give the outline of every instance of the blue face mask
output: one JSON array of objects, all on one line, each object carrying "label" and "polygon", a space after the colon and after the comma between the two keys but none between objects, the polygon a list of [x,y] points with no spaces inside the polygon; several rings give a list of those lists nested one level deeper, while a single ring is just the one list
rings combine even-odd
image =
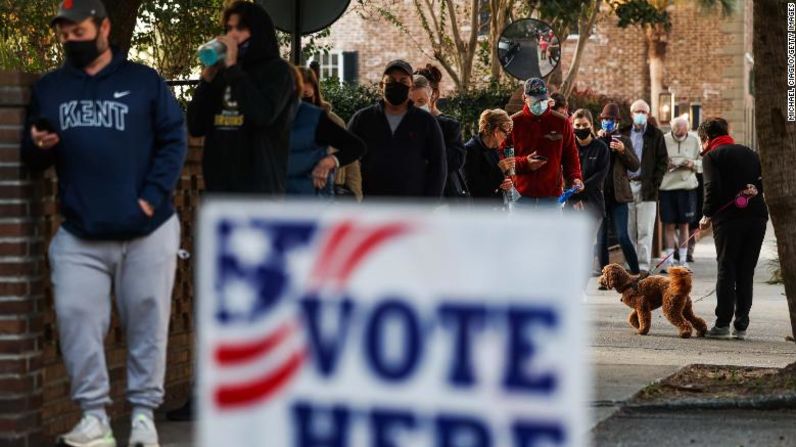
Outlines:
[{"label": "blue face mask", "polygon": [[601,127],[604,131],[609,133],[613,132],[616,128],[616,122],[613,120],[603,120],[601,123]]},{"label": "blue face mask", "polygon": [[638,126],[644,126],[647,122],[647,115],[642,113],[637,113],[633,115],[634,124]]},{"label": "blue face mask", "polygon": [[548,104],[547,100],[542,100],[533,103],[530,108],[531,112],[535,115],[538,116],[542,114],[547,110]]}]

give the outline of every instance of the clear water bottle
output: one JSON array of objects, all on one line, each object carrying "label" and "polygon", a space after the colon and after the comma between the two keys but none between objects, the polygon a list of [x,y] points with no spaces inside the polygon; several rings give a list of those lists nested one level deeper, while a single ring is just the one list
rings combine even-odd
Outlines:
[{"label": "clear water bottle", "polygon": [[226,57],[226,46],[216,39],[210,41],[199,47],[197,54],[202,65],[207,67],[215,65]]},{"label": "clear water bottle", "polygon": [[[504,159],[505,158],[512,158],[516,155],[515,154],[513,146],[506,146],[503,150]],[[516,175],[514,167],[505,174],[508,176],[512,176]]]}]

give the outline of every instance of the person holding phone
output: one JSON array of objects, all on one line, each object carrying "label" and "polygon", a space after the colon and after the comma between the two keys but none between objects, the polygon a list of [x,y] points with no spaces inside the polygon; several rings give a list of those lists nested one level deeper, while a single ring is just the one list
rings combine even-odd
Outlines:
[{"label": "person holding phone", "polygon": [[523,100],[525,104],[521,111],[512,116],[513,128],[510,136],[503,145],[514,145],[516,172],[515,181],[516,187],[522,197],[516,202],[517,206],[548,206],[553,207],[558,205],[557,199],[563,192],[562,174],[566,182],[580,190],[584,189],[578,152],[572,126],[567,116],[553,110],[545,82],[539,78],[529,78],[524,85]]},{"label": "person holding phone", "polygon": [[116,445],[106,408],[110,403],[110,382],[105,357],[104,338],[111,321],[111,308],[114,301],[127,339],[127,398],[133,408],[129,445],[159,445],[153,412],[163,402],[170,307],[180,241],[180,223],[171,199],[188,149],[182,109],[163,79],[153,69],[127,60],[126,53],[109,45],[111,23],[101,0],[64,0],[51,24],[65,54],[65,65],[42,76],[33,87],[21,149],[21,157],[31,169],[45,169],[54,164],[57,174],[62,224],[51,241],[48,254],[60,350],[71,385],[71,397],[82,409],[82,420],[58,439],[59,445],[109,447]]},{"label": "person holding phone", "polygon": [[608,241],[608,225],[610,220],[629,269],[632,274],[639,274],[639,267],[637,254],[628,232],[628,204],[634,200],[627,172],[639,169],[640,163],[634,151],[630,150],[632,143],[628,138],[619,133],[620,121],[620,109],[616,103],[606,103],[600,115],[600,129],[597,136],[610,147],[610,162],[609,173],[605,179],[604,190],[606,213],[607,218],[602,221],[598,234],[598,257],[601,271],[594,273],[599,277],[602,269],[609,264]]}]

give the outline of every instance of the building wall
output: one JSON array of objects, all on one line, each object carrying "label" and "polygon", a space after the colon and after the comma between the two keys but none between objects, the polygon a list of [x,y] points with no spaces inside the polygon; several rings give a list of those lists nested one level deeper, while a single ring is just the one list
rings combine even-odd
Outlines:
[{"label": "building wall", "polygon": [[[400,29],[383,18],[364,18],[358,13],[356,2],[352,2],[348,10],[331,28],[330,40],[333,50],[356,51],[358,55],[358,82],[379,82],[385,66],[389,61],[396,59],[404,59],[417,69],[428,63],[433,63],[442,69],[438,62],[431,57],[433,53],[426,33],[423,29],[419,20],[414,19],[416,15],[413,0],[382,0],[383,6],[405,23],[406,29]],[[454,85],[443,70],[442,89],[448,91],[453,89]]]},{"label": "building wall", "polygon": [[[748,78],[745,53],[751,49],[751,2],[742,1],[734,14],[725,20],[716,13],[701,13],[693,2],[682,2],[670,10],[673,25],[668,43],[664,71],[664,88],[674,93],[676,103],[701,104],[703,117],[721,115],[730,121],[733,136],[740,142],[751,144],[751,134],[746,115]],[[587,48],[576,83],[579,88],[590,88],[598,92],[621,96],[631,100],[640,98],[650,102],[647,50],[642,30],[635,28],[620,29],[616,25],[617,19],[613,17],[600,23]],[[573,56],[576,40],[571,38],[565,45],[562,67],[566,72]]]},{"label": "building wall", "polygon": [[[673,24],[664,69],[664,89],[669,88],[675,95],[676,101],[684,105],[699,104],[702,108],[702,116],[721,115],[730,121],[732,134],[740,142],[753,145],[752,99],[747,89],[751,64],[745,54],[751,54],[752,1],[740,0],[734,14],[726,19],[714,12],[703,13],[691,2],[680,2],[670,9]],[[617,18],[606,11],[607,18],[599,23],[586,49],[578,76],[577,87],[630,100],[641,98],[650,103],[649,70],[646,44],[642,30],[634,27],[621,29],[616,26]],[[398,57],[405,58],[414,64],[434,62],[417,48],[426,44],[427,39],[414,15],[411,0],[381,0],[384,4],[407,24],[408,33],[402,32],[386,21],[365,20],[356,14],[354,5],[332,28],[332,41],[336,49],[359,52],[359,80],[378,80],[385,62]],[[574,54],[576,39],[572,38],[565,41],[562,57],[562,69],[565,74]],[[453,88],[452,82],[448,81],[445,89]]]}]

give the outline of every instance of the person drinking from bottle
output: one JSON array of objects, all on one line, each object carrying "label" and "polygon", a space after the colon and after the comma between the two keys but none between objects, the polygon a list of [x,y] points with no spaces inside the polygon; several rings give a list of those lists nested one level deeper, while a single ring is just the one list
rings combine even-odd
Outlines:
[{"label": "person drinking from bottle", "polygon": [[530,78],[525,82],[523,97],[525,104],[521,111],[512,116],[513,126],[511,134],[503,145],[514,145],[515,155],[516,175],[515,179],[516,187],[522,196],[516,203],[520,206],[556,206],[564,188],[563,179],[578,190],[584,189],[579,158],[572,126],[567,116],[550,109],[551,103],[545,82],[538,78]]},{"label": "person drinking from bottle", "polygon": [[512,190],[513,184],[510,176],[515,168],[515,161],[513,157],[507,158],[502,157],[500,147],[511,133],[512,129],[512,121],[510,117],[503,109],[487,109],[480,114],[478,134],[472,137],[465,145],[466,153],[465,174],[472,198],[503,202],[503,192]]},{"label": "person drinking from bottle", "polygon": [[289,137],[295,110],[298,105],[294,70],[289,63],[281,59],[273,22],[267,12],[258,4],[238,0],[223,12],[226,34],[218,37],[212,46],[223,51],[215,65],[204,67],[201,80],[187,109],[188,128],[192,136],[204,137],[203,173],[207,192],[255,193],[281,196],[285,192],[290,144]]}]

